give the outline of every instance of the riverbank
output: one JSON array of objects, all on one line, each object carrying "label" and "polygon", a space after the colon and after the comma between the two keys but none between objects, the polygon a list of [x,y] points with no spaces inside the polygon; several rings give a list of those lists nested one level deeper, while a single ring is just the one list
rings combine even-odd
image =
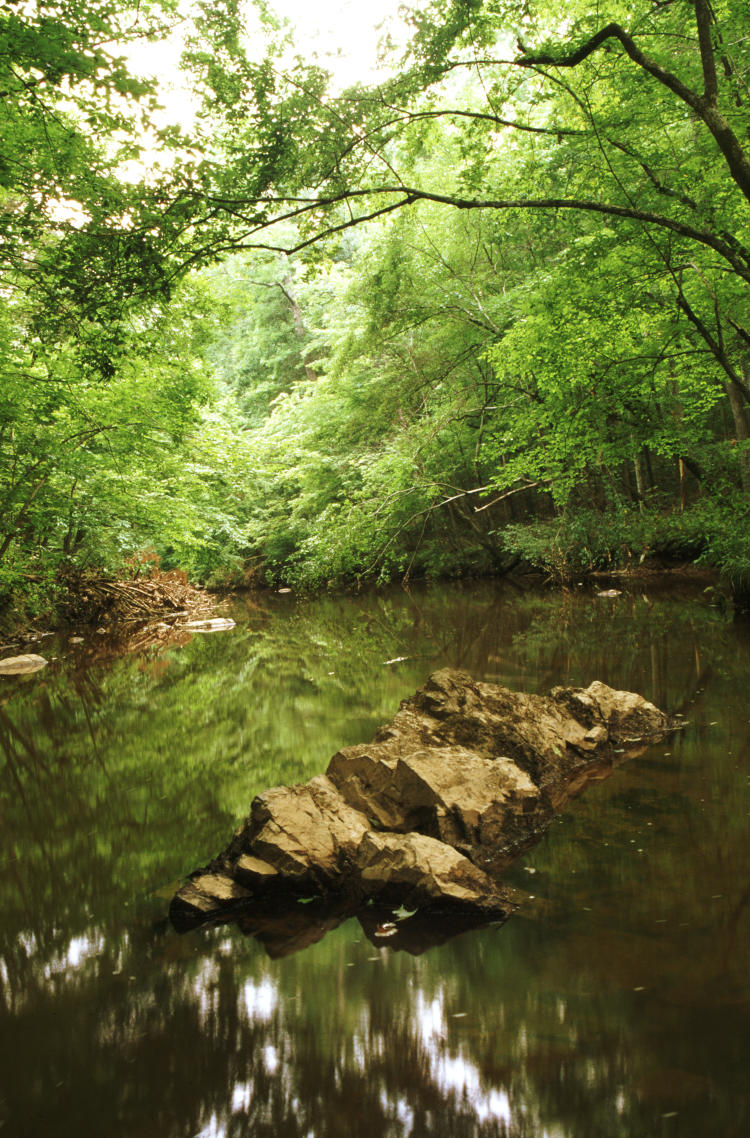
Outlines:
[{"label": "riverbank", "polygon": [[[37,595],[28,610],[23,603],[8,604],[0,616],[0,652],[22,649],[55,632],[104,636],[125,652],[152,644],[171,642],[184,623],[219,615],[225,600],[236,594],[291,594],[309,596],[377,590],[389,583],[372,577],[328,582],[327,587],[314,587],[283,577],[272,584],[258,578],[253,584],[216,590],[191,582],[182,570],[164,571],[154,564],[123,578],[89,571],[65,573],[48,589],[46,606]],[[504,579],[524,589],[529,587],[574,590],[587,587],[628,592],[646,588],[663,592],[684,584],[711,593],[719,607],[733,606],[737,613],[750,611],[750,599],[743,572],[731,577],[693,548],[694,557],[680,557],[676,545],[651,551],[627,549],[621,556],[609,548],[606,554],[593,552],[591,542],[573,551],[569,544],[563,546],[562,527],[539,522],[513,528],[507,540],[517,554],[508,572],[492,572],[483,566],[475,573],[467,563],[463,569],[432,580],[477,580]],[[415,574],[404,585],[425,579],[425,574]]]},{"label": "riverbank", "polygon": [[57,583],[54,590],[55,604],[31,617],[15,607],[6,610],[4,623],[0,627],[0,652],[25,648],[56,632],[82,633],[100,638],[102,643],[115,644],[118,653],[169,640],[187,624],[209,620],[221,605],[221,598],[188,581],[186,574],[180,570],[165,571],[153,566],[146,572],[125,579],[91,572],[68,574]]},{"label": "riverbank", "polygon": [[[0,654],[27,649],[54,634],[65,633],[75,641],[96,641],[101,646],[96,655],[118,655],[155,646],[171,644],[185,635],[189,624],[219,618],[233,597],[253,594],[259,597],[277,595],[307,596],[378,592],[385,586],[372,582],[333,590],[299,591],[287,586],[258,586],[252,590],[210,591],[188,582],[183,574],[176,571],[134,581],[92,577],[63,595],[57,608],[28,619],[18,612],[7,612],[5,624],[0,627]],[[505,576],[509,584],[523,590],[579,591],[586,588],[613,596],[645,590],[662,594],[687,586],[710,594],[718,607],[726,608],[734,603],[730,588],[721,582],[720,572],[712,567],[688,562],[667,566],[655,559],[635,566],[594,571],[580,575],[577,581],[561,582],[533,567]],[[459,579],[465,583],[498,579],[488,574],[473,576],[468,574]]]}]

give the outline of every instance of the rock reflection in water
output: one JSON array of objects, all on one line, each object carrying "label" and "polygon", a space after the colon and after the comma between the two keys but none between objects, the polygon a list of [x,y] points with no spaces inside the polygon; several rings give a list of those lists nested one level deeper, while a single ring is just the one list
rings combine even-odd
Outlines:
[{"label": "rock reflection in water", "polygon": [[[192,1138],[201,1133],[231,1138],[405,1138],[424,1134],[441,1138],[641,1138],[744,1138],[750,1131],[747,1067],[750,918],[747,885],[750,636],[697,598],[623,596],[605,606],[584,596],[517,595],[489,583],[289,603],[275,598],[230,632],[176,650],[76,672],[57,660],[30,678],[5,677],[0,697],[0,1132],[16,1138]],[[445,665],[531,692],[599,677],[616,688],[635,690],[689,722],[685,732],[625,764],[569,807],[548,834],[512,871],[514,885],[532,894],[512,921],[448,940],[420,956],[393,950],[393,937],[376,947],[356,921],[346,921],[303,952],[270,960],[262,946],[230,925],[180,937],[163,923],[164,908],[183,874],[224,843],[247,807],[248,793],[319,774],[337,746],[365,739],[430,672]]]},{"label": "rock reflection in water", "polygon": [[[345,921],[356,919],[370,942],[376,947],[418,955],[467,931],[501,924],[510,915],[511,903],[507,914],[485,913],[473,908],[453,906],[436,906],[401,915],[390,907],[375,905],[365,907],[342,898],[329,899],[320,897],[299,901],[287,898],[261,899],[244,906],[233,914],[226,914],[217,919],[217,923],[232,923],[244,936],[256,939],[273,960],[292,955],[316,944]],[[178,913],[171,920],[178,932],[189,932],[197,927],[195,919],[187,916],[181,921]]]}]

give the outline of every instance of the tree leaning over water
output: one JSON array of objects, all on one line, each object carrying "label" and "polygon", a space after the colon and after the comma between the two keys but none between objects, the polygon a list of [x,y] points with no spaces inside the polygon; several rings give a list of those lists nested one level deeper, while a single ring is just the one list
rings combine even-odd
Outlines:
[{"label": "tree leaning over water", "polygon": [[[730,376],[745,386],[733,362],[691,306],[679,276],[678,254],[704,256],[724,274],[750,283],[750,252],[746,242],[750,199],[750,160],[747,153],[747,67],[742,4],[681,0],[665,4],[607,5],[613,16],[628,10],[633,31],[588,12],[586,5],[486,5],[479,0],[434,6],[411,16],[416,30],[401,76],[373,90],[355,88],[335,97],[326,93],[324,74],[301,63],[282,74],[268,60],[251,67],[236,54],[210,76],[215,104],[232,103],[222,163],[213,170],[215,181],[195,203],[237,226],[225,232],[231,248],[278,248],[296,252],[333,234],[420,201],[432,201],[463,210],[562,211],[599,215],[623,226],[620,239],[660,241],[659,254],[675,273],[679,303]],[[460,139],[464,158],[458,169],[412,183],[410,158],[430,139],[424,133],[437,119]],[[273,244],[278,221],[291,219],[301,227],[297,241]],[[497,155],[523,147],[524,168],[520,177],[513,162],[498,167]],[[750,340],[746,319],[727,316],[727,323],[747,346]],[[211,235],[211,248],[222,249],[221,231]]]},{"label": "tree leaning over water", "polygon": [[[616,468],[628,463],[639,505],[663,479],[658,464],[670,463],[680,481],[679,495],[750,484],[747,448],[748,279],[747,50],[741,4],[709,5],[698,3],[609,5],[593,14],[588,5],[433,5],[411,15],[415,34],[398,76],[376,88],[329,93],[323,73],[300,62],[285,69],[271,59],[251,67],[224,44],[212,79],[215,102],[233,105],[224,158],[211,172],[209,189],[196,208],[208,203],[217,226],[203,250],[285,251],[315,260],[346,257],[347,239],[367,222],[380,234],[397,233],[404,210],[415,211],[428,235],[460,225],[440,218],[441,212],[478,220],[472,228],[495,266],[526,241],[527,273],[507,275],[495,287],[516,300],[485,346],[507,400],[499,413],[495,396],[475,408],[487,433],[489,411],[494,412],[494,469],[472,483],[453,480],[453,491],[479,490],[485,479],[502,495],[545,486],[562,509],[577,486],[589,501]],[[703,443],[718,434],[732,439],[732,449],[708,454]],[[424,508],[456,500],[447,485]],[[746,553],[725,548],[719,556],[741,562]],[[383,275],[370,282],[383,293]]]},{"label": "tree leaning over water", "polygon": [[[3,336],[6,342],[2,434],[0,571],[7,583],[56,571],[61,559],[113,565],[144,543],[200,575],[220,575],[249,557],[270,573],[315,583],[340,576],[503,567],[514,550],[572,572],[672,540],[687,552],[705,551],[739,580],[750,561],[747,537],[750,252],[746,17],[741,3],[676,0],[630,4],[469,3],[425,5],[408,17],[413,35],[395,75],[375,87],[338,91],[321,67],[289,54],[282,29],[262,4],[270,45],[264,59],[246,54],[241,11],[235,3],[196,5],[185,60],[201,108],[190,131],[155,126],[156,84],[129,76],[116,45],[127,38],[163,36],[180,12],[169,4],[133,9],[107,3],[10,6],[3,15]],[[133,179],[122,163],[142,160],[147,146],[163,155]],[[235,267],[196,277],[193,270],[231,258]],[[611,512],[619,508],[631,519],[614,534]],[[539,515],[536,531],[506,525]]]}]

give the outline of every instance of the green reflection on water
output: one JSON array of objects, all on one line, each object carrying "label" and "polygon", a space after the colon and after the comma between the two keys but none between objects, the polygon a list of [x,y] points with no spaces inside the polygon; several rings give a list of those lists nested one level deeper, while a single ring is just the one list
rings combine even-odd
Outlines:
[{"label": "green reflection on water", "polygon": [[[516,1135],[524,1138],[633,1135],[741,1136],[750,1132],[747,1090],[749,781],[748,635],[697,598],[537,595],[484,583],[302,602],[280,597],[235,613],[239,627],[161,654],[77,669],[73,652],[33,678],[5,681],[0,691],[2,810],[0,951],[3,1133],[25,1138],[95,1135],[172,1138],[260,1135]],[[331,933],[305,953],[275,962],[229,927],[178,938],[165,923],[167,902],[174,880],[221,849],[258,789],[318,774],[338,746],[367,739],[434,668],[447,664],[527,691],[599,679],[642,693],[690,720],[685,732],[621,767],[611,779],[588,790],[509,876],[532,896],[510,924],[462,936],[418,958],[373,948],[353,921]]]}]

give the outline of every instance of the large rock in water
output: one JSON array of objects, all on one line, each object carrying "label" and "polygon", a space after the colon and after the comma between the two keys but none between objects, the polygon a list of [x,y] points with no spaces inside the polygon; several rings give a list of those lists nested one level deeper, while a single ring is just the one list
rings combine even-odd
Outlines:
[{"label": "large rock in water", "polygon": [[[379,730],[372,743],[344,748],[332,757],[326,774],[303,785],[276,788],[259,795],[226,850],[203,870],[196,871],[173,899],[169,913],[179,929],[209,920],[237,919],[242,927],[263,939],[275,956],[310,943],[347,917],[370,906],[426,911],[445,907],[476,915],[503,920],[514,906],[497,879],[508,862],[535,841],[564,802],[592,777],[604,777],[616,763],[672,729],[668,716],[637,694],[616,691],[597,681],[585,689],[556,688],[547,696],[516,693],[448,669],[435,673],[415,695],[403,702],[392,722]],[[300,900],[311,901],[309,921],[288,915]]]}]

